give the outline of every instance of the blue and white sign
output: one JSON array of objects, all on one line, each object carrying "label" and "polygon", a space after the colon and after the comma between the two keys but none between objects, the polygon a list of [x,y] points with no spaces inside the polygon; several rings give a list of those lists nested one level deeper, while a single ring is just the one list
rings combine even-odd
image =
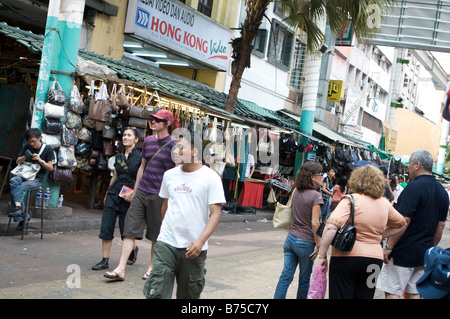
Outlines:
[{"label": "blue and white sign", "polygon": [[148,26],[150,19],[150,13],[147,11],[141,8],[139,8],[137,9],[136,18],[136,25],[137,25],[143,28],[148,28]]},{"label": "blue and white sign", "polygon": [[193,59],[202,62],[222,71],[226,71],[228,67],[228,63],[230,58],[232,33],[230,29],[197,12],[197,11],[175,0],[128,0],[128,10],[125,28],[125,33],[134,35],[180,53]]}]

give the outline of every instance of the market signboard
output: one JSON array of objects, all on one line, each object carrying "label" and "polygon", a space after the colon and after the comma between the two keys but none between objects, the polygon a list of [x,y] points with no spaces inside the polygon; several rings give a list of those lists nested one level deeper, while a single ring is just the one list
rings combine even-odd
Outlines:
[{"label": "market signboard", "polygon": [[361,107],[362,97],[360,92],[353,87],[349,87],[348,90],[345,107],[342,120],[342,125],[357,126],[359,119],[359,112]]},{"label": "market signboard", "polygon": [[231,30],[219,24],[189,7],[177,1],[167,0],[129,0],[126,23],[124,32],[130,34],[137,36],[173,50],[209,65],[222,71],[226,71],[230,57],[232,33]]}]

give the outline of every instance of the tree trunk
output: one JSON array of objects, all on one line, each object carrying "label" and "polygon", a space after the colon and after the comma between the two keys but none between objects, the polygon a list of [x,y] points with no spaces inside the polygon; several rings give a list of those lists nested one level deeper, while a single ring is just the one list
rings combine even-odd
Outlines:
[{"label": "tree trunk", "polygon": [[261,24],[266,9],[271,0],[249,0],[248,3],[247,16],[241,28],[242,37],[234,39],[232,42],[233,52],[232,72],[233,76],[226,103],[225,110],[231,113],[234,113],[243,73],[246,67],[250,67],[250,59],[253,48],[252,43],[255,37],[257,36],[259,27]]}]

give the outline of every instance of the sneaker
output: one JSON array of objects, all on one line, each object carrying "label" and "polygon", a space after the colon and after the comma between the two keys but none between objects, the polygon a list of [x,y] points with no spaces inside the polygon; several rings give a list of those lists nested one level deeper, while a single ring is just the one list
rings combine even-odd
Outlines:
[{"label": "sneaker", "polygon": [[16,211],[8,213],[8,217],[21,217],[25,214],[24,213],[21,208],[17,209]]},{"label": "sneaker", "polygon": [[93,266],[92,265],[92,270],[99,270],[108,269],[109,267],[109,259],[107,258],[103,258],[100,262]]}]

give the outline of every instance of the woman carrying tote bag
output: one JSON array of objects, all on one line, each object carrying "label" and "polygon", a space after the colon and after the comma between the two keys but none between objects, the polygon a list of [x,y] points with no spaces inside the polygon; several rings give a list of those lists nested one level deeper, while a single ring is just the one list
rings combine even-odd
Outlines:
[{"label": "woman carrying tote bag", "polygon": [[307,162],[300,168],[295,180],[295,191],[292,196],[291,200],[292,218],[292,223],[284,245],[284,267],[275,291],[274,299],[284,299],[290,284],[292,281],[298,264],[300,268],[299,283],[297,293],[297,299],[306,299],[308,293],[311,275],[313,267],[313,262],[316,256],[320,241],[320,237],[315,234],[319,224],[320,209],[323,204],[322,195],[316,190],[322,183],[322,175],[323,169],[320,164],[312,162]]}]

